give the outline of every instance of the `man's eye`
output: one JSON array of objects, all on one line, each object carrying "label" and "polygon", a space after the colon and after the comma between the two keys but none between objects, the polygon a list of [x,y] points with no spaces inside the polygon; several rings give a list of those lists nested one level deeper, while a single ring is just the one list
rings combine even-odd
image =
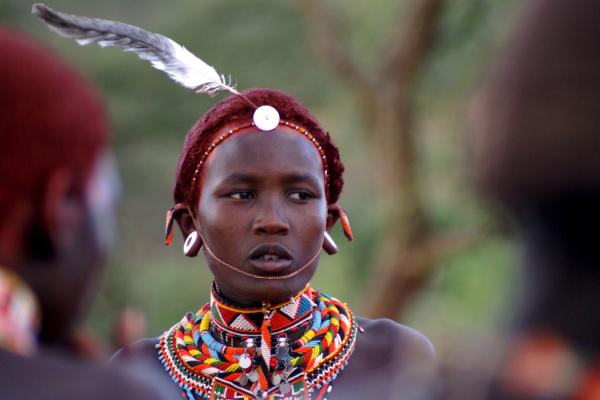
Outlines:
[{"label": "man's eye", "polygon": [[310,200],[313,197],[311,193],[303,191],[298,191],[296,192],[290,193],[289,198],[293,200],[306,201]]},{"label": "man's eye", "polygon": [[241,191],[233,193],[232,193],[228,196],[231,198],[239,200],[246,200],[253,199],[254,197],[253,193],[248,191]]}]

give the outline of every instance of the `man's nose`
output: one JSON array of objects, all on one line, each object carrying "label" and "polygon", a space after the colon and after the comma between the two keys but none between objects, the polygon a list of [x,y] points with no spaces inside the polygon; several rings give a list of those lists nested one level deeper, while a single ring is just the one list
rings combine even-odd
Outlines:
[{"label": "man's nose", "polygon": [[253,230],[255,234],[264,235],[286,235],[289,231],[289,225],[285,211],[285,206],[282,199],[275,195],[274,195],[263,198],[260,202],[260,209],[254,221]]}]

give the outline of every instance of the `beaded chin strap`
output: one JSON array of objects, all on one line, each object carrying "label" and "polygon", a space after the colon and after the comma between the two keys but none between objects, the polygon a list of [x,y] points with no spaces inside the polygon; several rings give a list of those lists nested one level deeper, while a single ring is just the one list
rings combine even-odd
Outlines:
[{"label": "beaded chin strap", "polygon": [[[292,122],[280,120],[279,114],[276,109],[270,106],[262,106],[257,108],[253,116],[253,122],[245,124],[235,128],[230,129],[225,133],[219,136],[207,149],[202,155],[194,171],[192,182],[193,187],[197,186],[198,175],[203,165],[215,148],[236,133],[246,128],[255,127],[265,132],[272,131],[279,126],[284,126],[292,129],[307,138],[315,147],[319,153],[322,162],[326,192],[329,184],[329,175],[327,158],[323,148],[313,134],[304,128]],[[197,229],[200,229],[189,206],[180,203],[166,212],[165,245],[170,246],[172,242],[173,215],[176,210],[182,208],[186,208],[193,219]],[[336,205],[335,209],[340,219],[345,237],[349,241],[353,241],[353,235],[347,213],[340,207]],[[218,258],[206,245],[204,240],[207,253],[224,265],[239,272],[239,269],[226,263]],[[305,264],[302,269],[306,268],[310,264]],[[316,255],[311,261],[316,260]],[[296,273],[301,272],[298,269]]]}]

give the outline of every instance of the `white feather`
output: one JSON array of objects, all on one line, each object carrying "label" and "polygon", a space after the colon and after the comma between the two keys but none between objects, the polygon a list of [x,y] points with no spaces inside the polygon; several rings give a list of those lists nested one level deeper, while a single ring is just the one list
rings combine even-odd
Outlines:
[{"label": "white feather", "polygon": [[35,3],[32,9],[32,13],[42,19],[48,25],[50,29],[63,36],[75,39],[80,46],[96,43],[102,47],[115,47],[127,52],[131,52],[137,54],[139,58],[150,62],[153,67],[166,73],[169,77],[183,86],[200,93],[206,93],[212,95],[219,91],[228,91],[235,94],[241,95],[231,83],[231,79],[226,79],[224,75],[220,74],[212,67],[171,39],[162,35],[146,31],[138,27],[119,22],[73,15],[55,11],[43,4]]}]

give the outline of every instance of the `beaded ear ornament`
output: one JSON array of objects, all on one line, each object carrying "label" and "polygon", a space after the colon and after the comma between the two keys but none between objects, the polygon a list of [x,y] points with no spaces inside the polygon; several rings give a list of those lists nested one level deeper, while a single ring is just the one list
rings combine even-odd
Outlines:
[{"label": "beaded ear ornament", "polygon": [[[136,54],[140,58],[150,62],[153,67],[164,72],[177,83],[197,93],[203,93],[213,96],[222,91],[229,92],[242,98],[255,108],[252,123],[229,131],[216,140],[202,157],[194,173],[194,181],[207,156],[217,146],[233,134],[244,127],[254,126],[264,132],[272,131],[280,125],[287,126],[302,134],[315,145],[322,158],[326,188],[328,183],[327,161],[324,151],[314,136],[304,128],[288,121],[282,121],[278,112],[274,107],[267,105],[257,106],[246,96],[238,91],[232,83],[232,78],[218,73],[215,68],[206,63],[173,40],[160,34],[150,32],[138,27],[115,21],[84,17],[60,12],[40,3],[35,3],[32,9],[32,13],[43,20],[51,30],[65,37],[75,39],[78,44],[85,45],[96,43],[103,47],[113,47]],[[340,217],[346,239],[351,241],[353,237],[348,218],[344,210],[338,207],[333,212],[335,217]],[[172,241],[173,215],[177,205],[168,211],[166,217],[165,244],[170,245]]]}]

